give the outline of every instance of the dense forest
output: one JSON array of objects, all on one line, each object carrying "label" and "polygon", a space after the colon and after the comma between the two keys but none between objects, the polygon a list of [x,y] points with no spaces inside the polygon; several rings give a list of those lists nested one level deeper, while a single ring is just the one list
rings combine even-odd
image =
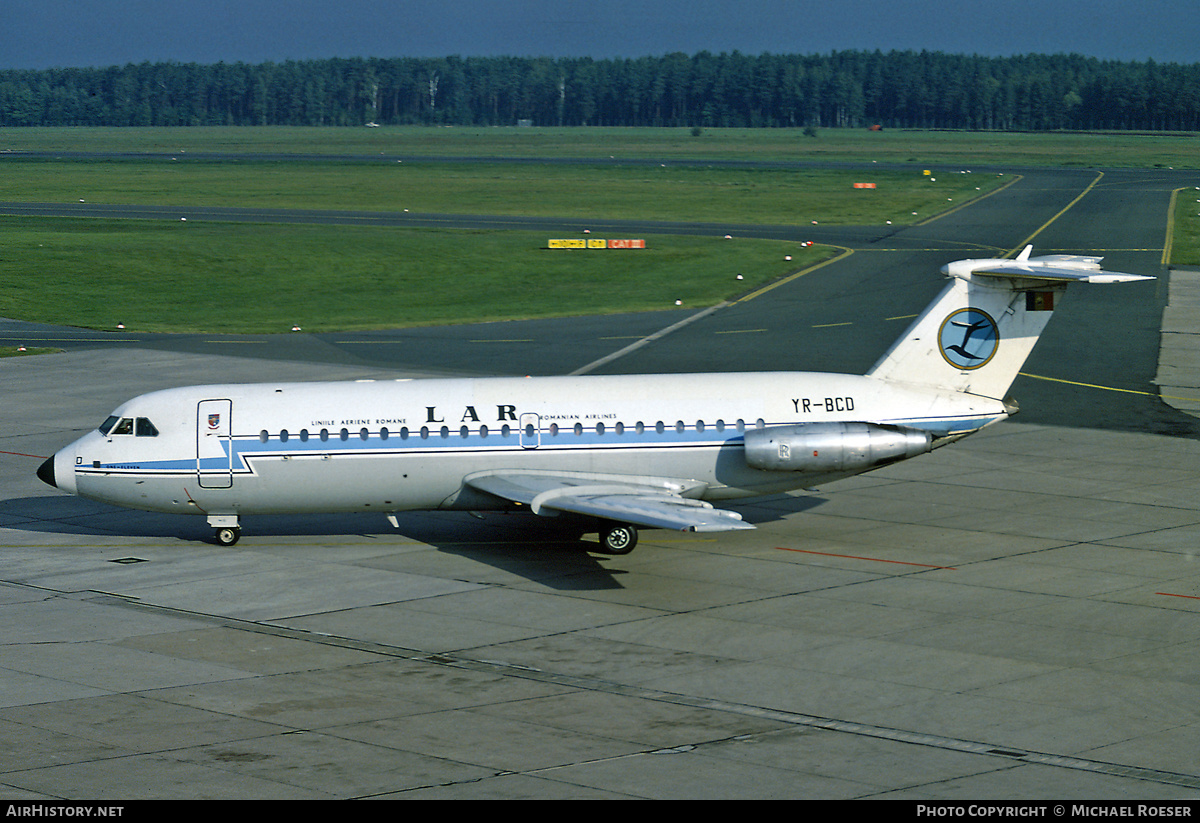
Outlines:
[{"label": "dense forest", "polygon": [[767,127],[882,127],[1008,130],[1200,130],[1200,64],[1106,61],[1075,55],[997,58],[926,52],[836,52],[826,55],[747,55],[736,52],[603,60],[499,57],[415,59],[334,59],[243,64],[140,63],[114,67],[0,71],[0,126],[111,126],[448,124],[463,125]]}]

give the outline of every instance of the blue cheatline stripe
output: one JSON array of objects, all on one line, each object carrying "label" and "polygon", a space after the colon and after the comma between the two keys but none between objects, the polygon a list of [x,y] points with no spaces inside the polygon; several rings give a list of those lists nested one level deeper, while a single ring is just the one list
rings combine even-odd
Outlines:
[{"label": "blue cheatline stripe", "polygon": [[[664,426],[663,432],[649,426],[640,434],[628,426],[621,434],[610,428],[599,434],[593,427],[576,434],[573,429],[565,428],[553,434],[547,429],[537,430],[537,448],[525,447],[523,432],[514,427],[507,436],[497,431],[481,436],[478,430],[468,431],[466,438],[456,429],[431,431],[426,438],[412,432],[406,437],[391,433],[385,440],[377,433],[370,433],[365,441],[356,432],[343,441],[340,437],[323,440],[311,437],[306,441],[292,435],[285,442],[277,435],[264,442],[258,437],[236,436],[232,442],[235,472],[248,474],[251,470],[246,460],[258,457],[302,456],[326,454],[348,456],[388,456],[468,452],[484,454],[506,452],[641,449],[689,447],[739,446],[743,439],[742,433],[728,427],[706,426],[702,432],[687,426],[681,432],[674,426]],[[77,466],[79,473],[138,471],[161,473],[226,472],[230,466],[227,450],[226,455],[200,459],[191,458],[114,463],[93,467]],[[904,425],[942,435],[974,431],[1002,416],[971,417],[937,417],[882,421],[892,425]],[[801,424],[796,421],[766,424],[770,427]],[[229,441],[222,440],[222,448],[229,449]]]}]

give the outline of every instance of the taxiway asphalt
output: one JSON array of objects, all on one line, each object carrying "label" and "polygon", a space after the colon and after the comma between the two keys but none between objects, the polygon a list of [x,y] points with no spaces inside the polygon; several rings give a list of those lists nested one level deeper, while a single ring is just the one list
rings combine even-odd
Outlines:
[{"label": "taxiway asphalt", "polygon": [[[0,789],[8,799],[265,798],[638,798],[1191,799],[1200,791],[1200,654],[1200,432],[1184,397],[1200,391],[1164,339],[1164,306],[1174,336],[1200,327],[1191,290],[1175,291],[1162,257],[1170,191],[1199,182],[1194,174],[1070,171],[1029,174],[1003,193],[937,221],[848,245],[855,253],[749,300],[718,309],[599,367],[589,365],[688,316],[674,313],[402,332],[389,342],[305,335],[237,348],[201,340],[81,340],[64,354],[0,361],[6,391],[0,457]],[[108,508],[57,493],[33,477],[39,460],[97,423],[118,403],[143,391],[182,383],[472,373],[644,372],[795,368],[866,369],[940,286],[937,267],[951,259],[1007,252],[1029,241],[1041,252],[1101,253],[1109,267],[1160,276],[1156,283],[1072,289],[1013,391],[1024,407],[1019,417],[928,456],[817,490],[736,506],[758,530],[698,537],[646,531],[633,555],[604,558],[561,540],[549,523],[507,515],[402,514],[396,531],[380,517],[250,518],[236,547],[212,546],[204,522]],[[1154,382],[1169,372],[1179,404],[1164,403]],[[9,322],[0,333],[60,333]]]}]

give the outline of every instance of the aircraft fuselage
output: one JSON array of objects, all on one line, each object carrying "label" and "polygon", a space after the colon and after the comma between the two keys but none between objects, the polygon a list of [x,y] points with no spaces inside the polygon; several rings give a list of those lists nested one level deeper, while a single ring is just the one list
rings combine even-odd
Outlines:
[{"label": "aircraft fuselage", "polygon": [[[853,474],[860,470],[776,471],[753,468],[744,457],[746,431],[782,426],[843,421],[870,421],[914,427],[942,436],[971,431],[1006,416],[1002,403],[986,398],[908,390],[860,375],[776,373],[381,381],[200,386],[159,391],[130,400],[112,413],[109,432],[92,431],[53,457],[54,485],[81,496],[141,509],[176,513],[231,514],[508,508],[512,503],[467,487],[465,476],[492,471],[532,470],[644,477],[668,476],[696,481],[696,499],[721,500],[774,493]],[[137,433],[142,420],[152,423],[154,436]]]},{"label": "aircraft fuselage", "polygon": [[637,526],[711,532],[754,527],[734,512],[715,509],[711,502],[777,493],[846,477],[913,457],[1004,418],[1016,408],[1003,400],[1069,282],[1117,283],[1153,279],[1100,269],[1099,258],[1065,255],[1031,258],[1029,246],[1015,259],[960,260],[943,267],[951,281],[865,376],[805,372],[516,378],[198,386],[153,392],[124,403],[102,425],[41,464],[39,477],[67,492],[132,508],[206,515],[222,544],[238,540],[239,516],[252,514],[528,507],[534,514],[583,516],[600,522],[601,545],[620,554],[635,546]]}]

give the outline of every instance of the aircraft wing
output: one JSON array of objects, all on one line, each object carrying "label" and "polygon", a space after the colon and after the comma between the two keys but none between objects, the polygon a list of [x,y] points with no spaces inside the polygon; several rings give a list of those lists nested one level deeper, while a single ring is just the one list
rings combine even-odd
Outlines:
[{"label": "aircraft wing", "polygon": [[546,515],[568,512],[647,527],[703,532],[754,529],[753,525],[743,522],[739,513],[714,508],[710,503],[685,496],[704,490],[706,484],[667,478],[629,477],[563,472],[512,471],[487,473],[468,477],[465,482],[471,487],[508,500],[529,506],[534,513]]}]

